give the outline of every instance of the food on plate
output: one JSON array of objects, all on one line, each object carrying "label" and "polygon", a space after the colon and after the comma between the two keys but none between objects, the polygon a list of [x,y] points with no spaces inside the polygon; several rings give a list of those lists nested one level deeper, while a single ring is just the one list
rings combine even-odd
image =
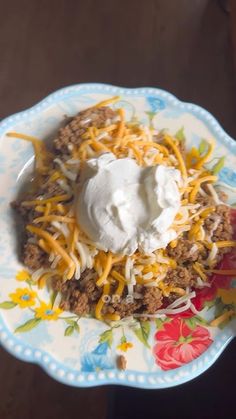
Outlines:
[{"label": "food on plate", "polygon": [[115,97],[82,111],[66,122],[48,148],[43,141],[27,135],[13,132],[7,135],[32,142],[35,153],[35,168],[34,177],[26,193],[12,205],[22,217],[24,228],[24,237],[22,241],[22,261],[32,274],[32,279],[41,288],[47,285],[60,294],[60,308],[82,316],[91,315],[100,320],[113,321],[134,317],[148,320],[159,316],[179,314],[189,309],[196,314],[197,310],[192,302],[199,290],[210,286],[213,272],[224,275],[224,271],[216,269],[225,254],[232,251],[236,245],[231,219],[232,210],[225,202],[225,195],[218,193],[214,186],[218,178],[207,165],[214,149],[214,140],[205,141],[204,150],[186,149],[183,139],[169,134],[167,130],[159,131],[136,120],[126,121],[124,108],[118,107],[120,97]]}]

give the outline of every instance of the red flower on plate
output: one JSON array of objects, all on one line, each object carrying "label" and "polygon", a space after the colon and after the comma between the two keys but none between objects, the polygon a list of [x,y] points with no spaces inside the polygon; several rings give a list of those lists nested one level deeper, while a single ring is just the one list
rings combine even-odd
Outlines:
[{"label": "red flower on plate", "polygon": [[193,329],[195,330],[190,329],[183,319],[177,317],[170,321],[165,323],[162,330],[156,332],[155,337],[157,342],[154,347],[153,350],[157,365],[158,365],[164,370],[168,370],[177,368],[185,364],[190,362],[201,355],[209,346],[212,342],[208,329],[198,325]]},{"label": "red flower on plate", "polygon": [[[202,289],[195,289],[196,297],[192,299],[192,303],[195,307],[197,311],[201,311],[204,307],[205,303],[213,300],[216,296],[218,288],[229,289],[232,281],[232,276],[215,274],[211,276],[211,287],[206,287]],[[217,267],[217,269],[225,270],[236,269],[236,252],[234,248],[230,253],[225,254],[222,260]],[[231,212],[231,224],[233,228],[234,234],[233,238],[236,240],[236,210],[232,209]],[[179,314],[178,313],[177,317],[184,318],[190,318],[196,315],[189,309]],[[176,317],[176,315],[170,315],[170,317]]]}]

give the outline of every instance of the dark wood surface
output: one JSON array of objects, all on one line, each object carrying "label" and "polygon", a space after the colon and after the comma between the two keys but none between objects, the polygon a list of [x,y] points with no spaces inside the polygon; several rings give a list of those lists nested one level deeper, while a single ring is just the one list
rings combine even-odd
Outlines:
[{"label": "dark wood surface", "polygon": [[[124,86],[156,86],[170,91],[183,100],[197,103],[212,112],[230,135],[236,138],[235,79],[230,31],[229,15],[223,12],[216,0],[129,0],[123,1],[83,0],[2,0],[0,16],[0,114],[1,118],[30,106],[57,88],[79,82],[106,82]],[[147,391],[106,387],[83,390],[67,387],[55,382],[36,366],[19,362],[0,349],[0,418],[8,419],[67,418],[77,417],[82,419],[93,418],[137,418],[149,414],[161,418],[180,418],[234,417],[232,411],[236,393],[236,340],[234,340],[213,367],[199,378],[178,388],[160,391]]]}]

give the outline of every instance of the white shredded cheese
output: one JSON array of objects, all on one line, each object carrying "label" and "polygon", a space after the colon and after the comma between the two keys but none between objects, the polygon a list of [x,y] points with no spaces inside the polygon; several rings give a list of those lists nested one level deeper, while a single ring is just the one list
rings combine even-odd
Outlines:
[{"label": "white shredded cheese", "polygon": [[148,280],[153,278],[153,272],[149,272],[143,275],[143,279]]},{"label": "white shredded cheese", "polygon": [[218,196],[218,195],[215,190],[213,186],[211,184],[207,184],[206,186],[208,189],[216,205],[218,205],[222,202],[221,201]]},{"label": "white shredded cheese", "polygon": [[96,140],[98,140],[98,141],[102,139],[103,138],[108,137],[109,133],[108,135],[108,132],[104,131],[102,132],[96,136]]},{"label": "white shredded cheese", "polygon": [[53,160],[55,161],[54,162],[58,164],[59,165],[62,172],[66,177],[72,181],[75,181],[77,177],[77,173],[74,173],[70,171],[66,168],[64,163],[60,160],[62,159],[57,158]]},{"label": "white shredded cheese", "polygon": [[211,287],[211,284],[208,282],[204,281],[199,277],[197,277],[196,282],[197,288]]},{"label": "white shredded cheese", "polygon": [[195,307],[194,304],[191,303],[190,308],[192,312],[196,315],[199,315],[200,314],[200,310],[199,312]]},{"label": "white shredded cheese", "polygon": [[55,269],[56,268],[58,263],[61,259],[61,256],[59,255],[57,255],[54,259],[51,265],[51,269]]},{"label": "white shredded cheese", "polygon": [[73,261],[75,264],[75,279],[78,279],[76,280],[80,279],[81,273],[80,269],[80,265],[79,261],[75,255],[71,252],[70,251],[70,256]]},{"label": "white shredded cheese", "polygon": [[68,237],[70,233],[68,228],[66,224],[65,223],[61,223],[57,221],[52,221],[51,224],[64,235],[65,238],[69,238]]},{"label": "white shredded cheese", "polygon": [[92,119],[91,118],[87,118],[85,119],[80,121],[80,125],[82,125],[82,126],[87,124],[91,122]]},{"label": "white shredded cheese", "polygon": [[72,194],[72,190],[70,186],[68,185],[64,179],[58,179],[57,182],[58,184],[61,188],[62,189],[66,192],[70,194]]},{"label": "white shredded cheese", "polygon": [[65,162],[70,165],[74,165],[79,166],[80,164],[80,160],[78,159],[69,159]]},{"label": "white shredded cheese", "polygon": [[210,265],[215,261],[218,251],[218,248],[216,244],[214,242],[210,251],[210,252],[206,261],[207,264]]},{"label": "white shredded cheese", "polygon": [[31,276],[31,280],[32,278],[33,282],[37,282],[40,278],[40,277],[46,273],[52,272],[51,271],[51,269],[41,268],[37,269]]},{"label": "white shredded cheese", "polygon": [[166,308],[170,309],[175,308],[184,303],[184,302],[189,300],[195,297],[196,295],[195,291],[194,291],[190,293],[188,293],[185,295],[179,298],[172,303]]},{"label": "white shredded cheese", "polygon": [[81,272],[83,272],[86,268],[86,255],[84,249],[84,248],[81,243],[77,241],[75,244],[75,246],[80,256],[81,264]]},{"label": "white shredded cheese", "polygon": [[134,317],[141,317],[156,318],[160,317],[162,315],[174,314],[178,314],[183,312],[189,309],[191,305],[191,301],[189,300],[185,305],[179,308],[170,309],[166,308],[166,309],[159,310],[154,314],[134,314]]}]

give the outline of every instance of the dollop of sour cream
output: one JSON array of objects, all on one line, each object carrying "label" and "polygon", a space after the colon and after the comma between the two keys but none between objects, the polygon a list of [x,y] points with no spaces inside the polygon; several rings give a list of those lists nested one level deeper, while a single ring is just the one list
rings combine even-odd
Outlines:
[{"label": "dollop of sour cream", "polygon": [[106,153],[86,161],[81,174],[76,203],[76,216],[79,226],[94,243],[99,247],[117,254],[132,255],[138,248],[142,253],[149,254],[158,248],[165,248],[169,242],[175,239],[177,234],[171,226],[180,207],[180,194],[178,186],[182,180],[179,170],[161,165],[150,167],[141,167],[131,158],[118,159],[111,153]]}]

